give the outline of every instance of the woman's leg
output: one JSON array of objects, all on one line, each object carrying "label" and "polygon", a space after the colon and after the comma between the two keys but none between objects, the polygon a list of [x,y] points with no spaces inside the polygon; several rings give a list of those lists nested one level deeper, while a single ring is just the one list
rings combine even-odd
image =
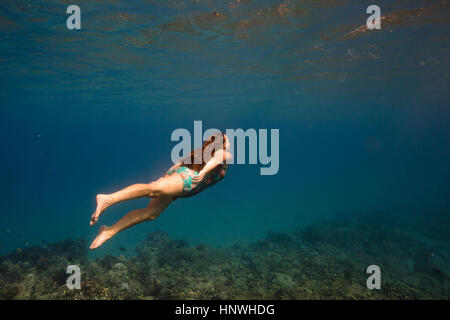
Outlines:
[{"label": "woman's leg", "polygon": [[173,197],[161,197],[152,199],[147,207],[143,209],[139,209],[131,211],[112,226],[101,226],[99,232],[97,236],[91,244],[90,249],[94,249],[99,247],[106,241],[121,231],[140,223],[144,221],[150,221],[156,219],[167,207],[172,201]]},{"label": "woman's leg", "polygon": [[156,181],[146,184],[135,184],[112,194],[100,194],[96,196],[97,203],[97,207],[95,211],[92,215],[90,225],[92,226],[97,222],[100,215],[110,206],[119,202],[144,197],[154,198],[164,196],[171,196],[173,197],[179,195],[183,189],[183,179],[176,173],[164,176]]}]

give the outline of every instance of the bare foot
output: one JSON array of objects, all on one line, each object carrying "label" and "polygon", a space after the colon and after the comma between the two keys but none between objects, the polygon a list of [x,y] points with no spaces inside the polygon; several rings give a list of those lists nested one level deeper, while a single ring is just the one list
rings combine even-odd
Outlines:
[{"label": "bare foot", "polygon": [[105,242],[111,238],[114,234],[111,231],[111,227],[105,226],[101,226],[98,234],[96,238],[95,238],[90,246],[90,249],[93,250],[99,247]]},{"label": "bare foot", "polygon": [[108,195],[100,194],[96,195],[97,207],[94,213],[92,214],[90,224],[92,226],[96,224],[98,220],[98,219],[105,209],[106,210],[112,203],[112,196]]}]

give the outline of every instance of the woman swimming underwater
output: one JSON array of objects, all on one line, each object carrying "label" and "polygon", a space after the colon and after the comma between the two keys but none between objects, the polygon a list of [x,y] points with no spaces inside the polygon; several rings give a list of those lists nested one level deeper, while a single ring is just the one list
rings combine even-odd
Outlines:
[{"label": "woman swimming underwater", "polygon": [[101,226],[98,235],[91,244],[90,249],[96,249],[116,234],[123,230],[142,222],[156,219],[176,198],[193,196],[223,179],[228,169],[227,163],[232,157],[229,151],[230,145],[228,139],[224,133],[213,134],[203,145],[202,148],[192,151],[190,155],[180,160],[173,165],[164,176],[153,182],[147,184],[143,183],[131,185],[120,191],[110,194],[100,194],[96,196],[97,203],[97,207],[95,211],[92,215],[90,225],[92,226],[97,223],[99,217],[106,209],[112,205],[124,201],[144,197],[150,197],[151,200],[146,208],[131,211],[112,226]]}]

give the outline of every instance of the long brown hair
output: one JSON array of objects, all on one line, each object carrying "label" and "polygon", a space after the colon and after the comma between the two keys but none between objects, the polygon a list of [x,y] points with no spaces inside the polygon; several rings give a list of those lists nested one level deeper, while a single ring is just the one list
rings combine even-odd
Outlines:
[{"label": "long brown hair", "polygon": [[[200,150],[198,150],[198,153],[193,152],[196,150],[191,151],[189,158],[190,158],[190,164],[183,164],[187,167],[198,172],[202,170],[208,160],[210,154],[212,158],[215,154],[215,152],[221,149],[225,151],[226,149],[226,137],[224,133],[220,132],[221,133],[216,133],[212,135],[206,140],[202,146],[200,155]],[[202,160],[201,163],[195,163],[194,159],[200,159],[200,156]],[[222,144],[220,146],[219,144],[222,140]],[[205,158],[206,155],[206,160]]]}]

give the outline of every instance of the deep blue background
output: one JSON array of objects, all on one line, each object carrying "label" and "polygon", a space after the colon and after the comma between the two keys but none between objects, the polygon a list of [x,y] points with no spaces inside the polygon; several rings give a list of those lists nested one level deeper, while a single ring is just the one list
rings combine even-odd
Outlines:
[{"label": "deep blue background", "polygon": [[[449,207],[450,149],[448,24],[444,23],[445,10],[435,9],[439,1],[379,2],[382,12],[392,12],[403,19],[401,24],[382,24],[382,29],[350,37],[349,32],[365,23],[368,1],[346,3],[290,1],[288,12],[278,11],[280,1],[242,1],[234,7],[225,2],[151,1],[123,1],[108,3],[78,2],[82,10],[82,30],[70,31],[65,28],[65,2],[3,1],[0,5],[0,179],[1,183],[0,252],[4,253],[25,245],[82,236],[92,240],[98,230],[88,226],[97,193],[110,193],[135,182],[148,182],[159,177],[170,167],[171,133],[176,128],[193,129],[193,120],[203,120],[203,128],[280,128],[280,171],[276,176],[259,176],[259,165],[232,166],[224,181],[193,198],[177,200],[156,220],[125,231],[95,254],[118,253],[119,245],[131,249],[150,231],[161,229],[173,237],[220,245],[257,239],[269,230],[288,230],[344,213],[356,218],[369,212],[380,211],[410,221],[429,212],[431,220],[438,213],[448,215]],[[147,200],[141,199],[110,208],[99,223],[111,224],[131,209],[146,206]],[[420,7],[432,8],[421,15],[404,15],[403,10]],[[222,17],[213,16],[213,11],[222,12]]]}]

